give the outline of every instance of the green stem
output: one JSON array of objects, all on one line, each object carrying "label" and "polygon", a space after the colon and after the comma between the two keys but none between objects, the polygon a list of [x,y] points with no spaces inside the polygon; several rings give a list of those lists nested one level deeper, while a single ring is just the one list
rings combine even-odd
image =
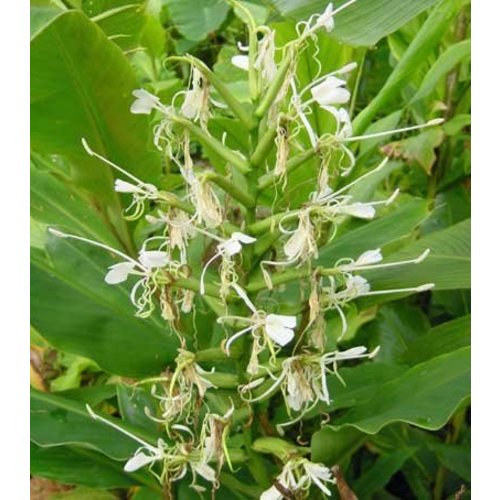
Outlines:
[{"label": "green stem", "polygon": [[226,192],[234,199],[242,204],[245,208],[250,209],[254,208],[256,203],[252,196],[246,192],[238,188],[234,182],[230,179],[216,173],[210,172],[205,175],[205,178],[213,182],[223,189]]},{"label": "green stem", "polygon": [[259,221],[252,224],[248,227],[248,232],[251,234],[259,234],[267,231],[274,225],[280,222],[283,218],[287,217],[291,218],[299,214],[300,210],[297,209],[286,212],[279,213]]},{"label": "green stem", "polygon": [[[286,171],[288,175],[294,171],[317,153],[316,149],[312,148],[299,154],[287,162]],[[258,182],[258,186],[259,190],[263,190],[274,183],[276,178],[272,172],[264,175],[259,178]]]},{"label": "green stem", "polygon": [[[311,270],[308,268],[301,269],[294,269],[271,275],[271,280],[274,286],[286,283],[300,279],[311,275]],[[246,291],[252,293],[260,291],[266,289],[267,287],[266,283],[263,278],[260,277],[249,282],[246,287]]]},{"label": "green stem", "polygon": [[272,149],[277,132],[277,127],[270,127],[264,134],[258,144],[255,150],[250,159],[250,163],[254,166],[258,167],[264,162],[271,149]]},{"label": "green stem", "polygon": [[202,72],[202,73],[217,91],[221,96],[235,115],[243,124],[246,128],[250,130],[254,128],[256,124],[252,117],[241,104],[233,95],[222,81],[200,60],[192,56],[173,56],[166,59],[168,60],[186,62],[193,65]]},{"label": "green stem", "polygon": [[267,91],[255,112],[256,117],[261,118],[265,115],[276,98],[283,85],[292,61],[292,53],[289,51],[281,62],[277,73],[271,85],[269,86]]},{"label": "green stem", "polygon": [[250,171],[250,166],[248,161],[245,157],[241,156],[221,143],[202,129],[188,120],[171,114],[170,118],[193,134],[193,135],[205,145],[211,148],[224,159],[235,166],[240,171],[245,174]]}]

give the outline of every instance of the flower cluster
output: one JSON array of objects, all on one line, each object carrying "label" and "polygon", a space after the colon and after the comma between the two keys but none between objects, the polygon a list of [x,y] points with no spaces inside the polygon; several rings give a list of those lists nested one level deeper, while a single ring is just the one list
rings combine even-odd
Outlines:
[{"label": "flower cluster", "polygon": [[[325,313],[339,314],[342,325],[341,338],[349,327],[345,310],[354,299],[370,295],[419,292],[432,288],[432,284],[389,290],[373,290],[364,272],[397,266],[421,263],[429,252],[407,261],[383,262],[381,249],[367,250],[355,258],[340,259],[329,268],[313,267],[324,243],[335,238],[338,227],[350,218],[372,220],[380,208],[394,203],[399,190],[382,200],[360,201],[353,196],[352,188],[385,167],[387,160],[350,182],[343,181],[357,163],[349,143],[439,124],[435,119],[422,125],[355,137],[348,108],[351,97],[347,76],[357,68],[353,62],[328,74],[321,74],[321,64],[314,80],[304,85],[297,77],[296,66],[305,47],[316,45],[319,30],[332,31],[337,13],[355,1],[351,0],[335,10],[330,3],[325,11],[297,24],[297,38],[282,47],[276,47],[274,30],[256,25],[250,12],[236,0],[229,1],[248,22],[250,43],[231,62],[248,73],[249,87],[255,110],[250,114],[202,62],[190,56],[171,58],[190,63],[190,76],[187,90],[179,92],[167,106],[145,89],[134,90],[131,113],[150,115],[155,120],[154,145],[164,153],[184,183],[176,193],[168,192],[134,175],[93,150],[86,140],[81,141],[88,154],[116,171],[115,191],[131,201],[124,214],[128,220],[142,219],[147,236],[133,255],[88,238],[51,229],[53,235],[98,246],[121,260],[109,266],[103,280],[110,285],[124,285],[133,281],[129,294],[137,316],[147,319],[157,308],[181,340],[174,368],[158,377],[139,382],[149,384],[159,411],[146,410],[149,417],[163,427],[167,437],[151,444],[89,408],[90,415],[134,439],[141,446],[125,465],[125,470],[131,472],[147,466],[162,484],[169,484],[191,474],[193,487],[199,490],[198,475],[216,487],[221,466],[231,463],[227,443],[234,411],[281,393],[290,419],[277,427],[292,425],[320,403],[328,405],[332,402],[327,377],[338,374],[338,362],[373,358],[379,349],[369,352],[363,345],[345,350],[326,348]],[[235,377],[235,397],[240,399],[222,416],[212,411],[207,392],[218,392],[214,369],[206,370],[180,326],[183,315],[191,314],[202,298],[218,313],[217,322],[227,334],[219,350],[218,360],[235,356],[243,368]],[[313,485],[329,496],[335,480],[327,466],[292,456],[285,464],[274,485],[260,496],[266,500],[306,494]],[[267,188],[284,188],[290,172],[315,155],[318,159],[316,185],[305,204],[293,210],[273,207],[269,218],[259,218],[259,196]],[[207,126],[217,109],[240,121],[259,141],[251,156],[226,146],[224,137],[214,137]],[[277,286],[306,277],[308,297],[305,304],[288,310],[269,299]],[[196,163],[191,154],[194,140],[215,151],[227,164],[223,173]],[[331,131],[320,135],[309,118],[317,108],[326,112],[332,121]],[[193,256],[192,248],[205,244],[204,262]],[[226,102],[223,107],[212,98],[214,88]],[[199,414],[206,413],[200,425]]]}]

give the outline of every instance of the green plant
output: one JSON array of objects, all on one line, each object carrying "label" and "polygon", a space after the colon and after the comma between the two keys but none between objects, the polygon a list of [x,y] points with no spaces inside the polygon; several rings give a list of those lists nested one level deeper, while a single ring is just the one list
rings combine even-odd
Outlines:
[{"label": "green plant", "polygon": [[[212,69],[194,54],[177,54],[163,59],[162,45],[181,41],[164,37],[161,12],[152,1],[132,17],[144,24],[117,47],[116,31],[132,27],[120,18],[133,7],[103,4],[96,14],[82,1],[82,11],[35,6],[32,64],[34,69],[32,186],[33,244],[32,322],[41,336],[58,349],[89,358],[105,371],[86,387],[53,393],[32,391],[33,472],[65,483],[109,489],[142,486],[133,498],[156,494],[169,498],[210,490],[222,498],[296,498],[335,494],[348,499],[351,487],[363,499],[380,492],[398,470],[414,496],[432,488],[435,499],[456,486],[456,478],[446,485],[446,468],[464,479],[465,467],[452,457],[463,456],[468,388],[467,266],[469,225],[460,211],[462,181],[469,173],[457,159],[465,155],[459,136],[468,124],[467,91],[456,65],[468,59],[463,2],[444,0],[386,40],[396,65],[373,99],[365,81],[371,55],[330,37],[344,16],[344,38],[351,11],[372,20],[367,2],[324,5],[311,15],[286,11],[286,2],[272,2],[276,10],[303,20],[268,26],[257,21],[265,10],[258,4],[229,0],[234,29],[245,28],[248,48],[225,45]],[[346,482],[339,469],[366,446],[370,453],[358,478],[349,470]],[[435,58],[436,45],[460,11],[456,34],[460,39]],[[399,26],[373,27],[373,37],[384,37],[418,14],[409,2]],[[399,94],[405,97],[405,105],[370,124]],[[122,51],[133,50],[134,38],[147,47],[127,60]],[[172,19],[181,19],[182,3],[168,1]],[[428,431],[440,429],[451,419],[443,444]],[[450,321],[431,327],[440,312]],[[451,71],[444,90],[434,87]],[[98,480],[87,476],[91,467],[98,467]],[[444,107],[431,101],[442,91]],[[392,135],[399,140],[381,146]],[[406,297],[417,291],[420,301]],[[178,24],[180,34],[192,32]],[[226,28],[228,43],[235,36]],[[419,136],[405,133],[425,129]],[[380,3],[390,12],[390,1]]]}]

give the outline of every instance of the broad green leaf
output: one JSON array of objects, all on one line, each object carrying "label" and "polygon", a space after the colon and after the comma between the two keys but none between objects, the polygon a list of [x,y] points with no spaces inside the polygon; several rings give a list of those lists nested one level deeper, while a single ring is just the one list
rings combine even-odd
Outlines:
[{"label": "broad green leaf", "polygon": [[55,480],[62,483],[107,488],[126,488],[140,483],[131,476],[123,471],[123,465],[99,453],[74,446],[58,446],[43,448],[32,443],[30,451],[30,470],[31,474]]},{"label": "broad green leaf", "polygon": [[131,114],[129,110],[133,98],[131,93],[138,85],[131,66],[119,48],[106,37],[104,33],[81,12],[67,11],[57,17],[36,34],[31,43],[31,137],[33,150],[42,153],[63,155],[71,160],[74,168],[74,180],[94,194],[99,208],[109,216],[124,240],[129,237],[121,215],[121,202],[113,188],[113,175],[111,169],[95,158],[90,158],[82,146],[81,139],[85,138],[93,149],[145,181],[154,181],[159,173],[159,155],[148,150],[149,127],[146,117]]},{"label": "broad green leaf", "polygon": [[59,8],[52,5],[51,6],[47,5],[48,6],[32,6],[30,9],[30,37],[36,36],[45,26],[51,22],[58,16],[65,12],[64,9]]},{"label": "broad green leaf", "polygon": [[121,247],[119,243],[97,211],[90,205],[89,201],[85,199],[69,185],[64,183],[49,172],[40,170],[36,168],[31,168],[30,175],[30,200],[31,216],[38,221],[48,224],[64,231],[87,237],[112,246]]},{"label": "broad green leaf", "polygon": [[207,37],[207,35],[216,30],[224,21],[229,10],[228,3],[217,0],[204,0],[202,3],[197,0],[165,0],[165,4],[168,6],[170,14],[176,27],[179,31],[186,39],[194,41],[200,41]]},{"label": "broad green leaf", "polygon": [[401,375],[381,385],[368,401],[350,410],[332,423],[337,427],[351,426],[370,434],[376,434],[383,426],[399,421],[410,423],[419,427],[434,430],[441,428],[458,407],[470,397],[470,348],[466,347],[453,352],[439,356],[411,368]]},{"label": "broad green leaf", "polygon": [[423,200],[413,199],[388,215],[349,231],[338,237],[329,245],[322,250],[317,265],[333,266],[336,260],[346,257],[355,258],[368,249],[378,248],[400,239],[408,234],[428,217],[429,211],[427,203]]},{"label": "broad green leaf", "polygon": [[404,464],[416,452],[416,448],[402,448],[391,453],[380,456],[372,467],[368,470],[363,472],[361,477],[352,487],[356,494],[361,498],[371,498],[371,496],[379,491],[388,483],[391,478]]},{"label": "broad green leaf", "polygon": [[152,432],[157,428],[157,424],[150,418],[146,415],[146,409],[149,409],[150,414],[154,415],[156,411],[157,405],[155,405],[156,400],[151,395],[149,391],[141,387],[132,387],[120,384],[116,386],[116,392],[118,399],[120,414],[122,418],[133,425],[143,428]]},{"label": "broad green leaf", "polygon": [[112,373],[125,376],[136,377],[159,374],[176,357],[177,338],[169,330],[167,325],[155,315],[150,319],[146,320],[135,317],[128,295],[129,284],[108,286],[104,281],[107,266],[115,262],[108,254],[101,250],[81,243],[76,243],[51,236],[46,250],[50,258],[50,262],[34,250],[32,259],[31,312],[33,325],[55,348],[87,357],[97,362],[104,369]]},{"label": "broad green leaf", "polygon": [[379,111],[386,110],[391,101],[396,98],[400,90],[410,81],[418,67],[425,62],[442,38],[443,34],[448,28],[463,4],[463,0],[441,0],[434,8],[424,24],[398,63],[380,91],[370,103],[355,119],[353,124],[356,135],[363,133]]},{"label": "broad green leaf", "polygon": [[377,362],[394,362],[403,352],[407,351],[409,345],[427,333],[430,327],[429,322],[425,314],[419,308],[408,305],[404,303],[394,303],[382,306],[376,319],[367,327],[371,346],[380,346],[380,351],[377,357]]},{"label": "broad green leaf", "polygon": [[470,57],[471,51],[471,41],[470,40],[464,40],[449,47],[442,53],[427,73],[418,91],[413,98],[410,103],[414,103],[430,94],[436,87],[441,79],[445,77],[456,65]]},{"label": "broad green leaf", "polygon": [[409,344],[407,350],[400,355],[400,361],[414,365],[426,361],[432,358],[458,349],[470,345],[471,335],[471,331],[470,316],[465,316],[444,323],[431,329],[430,332]]},{"label": "broad green leaf", "polygon": [[[98,451],[111,458],[118,460],[126,460],[141,446],[133,439],[106,424],[91,417],[83,403],[56,395],[37,391],[32,389],[30,402],[31,418],[31,438],[38,446],[47,447],[65,445],[78,445]],[[123,428],[146,441],[154,444],[156,440],[154,435],[149,434],[145,431],[112,417],[105,417]]]},{"label": "broad green leaf", "polygon": [[426,249],[430,249],[430,253],[426,260],[418,264],[414,264],[393,268],[381,269],[363,273],[374,289],[378,290],[417,286],[426,283],[435,283],[435,290],[470,288],[470,218],[443,230],[434,232],[407,246],[403,249],[391,254],[385,262],[391,262],[414,258],[421,254]]},{"label": "broad green leaf", "polygon": [[107,34],[109,39],[116,43],[122,50],[129,50],[138,46],[141,32],[145,22],[144,9],[144,0],[129,1],[119,0],[82,0],[82,10]]},{"label": "broad green leaf", "polygon": [[322,463],[330,466],[345,463],[350,457],[355,452],[363,445],[367,437],[367,435],[357,429],[348,427],[336,430],[330,426],[326,425],[312,435],[311,444],[311,459],[313,462]]},{"label": "broad green leaf", "polygon": [[[335,27],[332,34],[347,44],[368,46],[376,44],[380,39],[397,30],[420,13],[435,4],[437,0],[421,0],[417,2],[413,0],[357,0],[354,4],[339,13],[335,19]],[[329,0],[271,0],[273,4],[280,14],[298,20],[307,18],[313,14],[322,13],[328,4]],[[335,7],[339,7],[340,3],[335,3]]]}]

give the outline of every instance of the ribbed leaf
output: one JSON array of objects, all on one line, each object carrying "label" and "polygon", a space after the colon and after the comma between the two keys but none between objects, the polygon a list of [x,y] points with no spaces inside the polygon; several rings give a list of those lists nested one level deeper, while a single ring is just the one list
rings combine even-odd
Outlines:
[{"label": "ribbed leaf", "polygon": [[[336,24],[333,34],[344,42],[354,45],[361,45],[368,46],[373,45],[382,38],[398,29],[414,17],[434,4],[437,0],[422,0],[418,1],[410,0],[357,0],[354,4],[348,7],[336,16]],[[280,14],[295,20],[305,19],[316,13],[322,13],[330,2],[326,0],[271,0],[273,4]],[[335,8],[342,4],[335,2]]]},{"label": "ribbed leaf", "polygon": [[335,427],[352,426],[370,434],[375,434],[384,426],[397,421],[407,422],[422,428],[436,430],[443,426],[454,412],[470,395],[470,348],[466,347],[435,358],[415,366],[399,376],[381,385],[372,395],[368,401],[350,410],[334,422]]},{"label": "ribbed leaf", "polygon": [[51,237],[46,250],[51,260],[46,259],[37,251],[33,251],[31,279],[31,314],[33,326],[53,345],[64,351],[78,354],[93,359],[103,368],[114,374],[135,377],[158,374],[174,359],[177,342],[176,337],[170,333],[167,326],[157,316],[147,320],[136,318],[128,296],[128,289],[131,285],[108,285],[103,281],[107,267],[116,261],[103,251],[81,243],[76,243]]},{"label": "ribbed leaf", "polygon": [[168,6],[170,14],[177,28],[183,36],[189,40],[197,41],[201,41],[211,32],[216,30],[224,20],[228,12],[229,8],[227,3],[219,0],[204,0],[202,3],[197,0],[165,0],[165,4]]},{"label": "ribbed leaf", "polygon": [[416,286],[425,283],[435,283],[436,290],[470,288],[470,218],[443,230],[434,232],[423,238],[390,255],[386,262],[399,261],[416,257],[426,249],[430,249],[431,253],[424,262],[418,264],[378,270],[363,273],[375,289],[387,289]]},{"label": "ribbed leaf", "polygon": [[422,223],[429,214],[427,203],[426,201],[415,199],[404,204],[399,208],[387,216],[381,217],[372,222],[365,224],[358,228],[349,231],[335,239],[330,245],[322,250],[317,265],[333,266],[336,260],[341,258],[348,257],[355,258],[368,249],[374,249],[383,246],[400,239],[408,234],[421,223]]}]

